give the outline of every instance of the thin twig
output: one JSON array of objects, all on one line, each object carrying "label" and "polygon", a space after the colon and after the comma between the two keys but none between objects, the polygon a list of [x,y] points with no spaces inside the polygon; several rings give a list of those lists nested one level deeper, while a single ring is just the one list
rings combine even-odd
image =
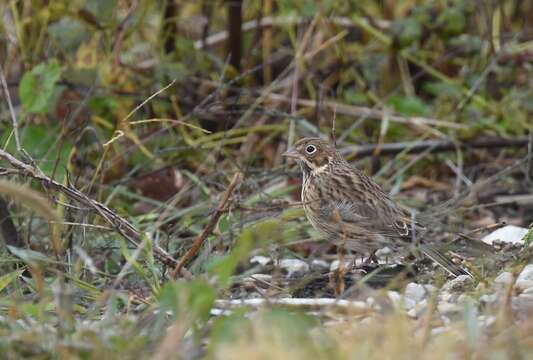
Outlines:
[{"label": "thin twig", "polygon": [[0,80],[6,97],[6,101],[8,105],[9,110],[12,121],[13,129],[15,140],[17,151],[21,153],[22,149],[18,130],[19,128],[18,122],[17,120],[11,99],[5,76],[2,68],[0,65]]},{"label": "thin twig", "polygon": [[231,181],[222,198],[217,209],[210,219],[208,223],[200,234],[195,239],[192,246],[182,258],[176,266],[171,275],[173,279],[176,279],[181,272],[183,268],[198,252],[209,235],[213,230],[222,214],[225,212],[227,204],[231,195],[236,187],[242,180],[242,173],[236,173]]},{"label": "thin twig", "polygon": [[332,128],[331,133],[331,138],[334,148],[336,148],[336,111],[336,107],[334,107],[333,110]]},{"label": "thin twig", "polygon": [[[379,155],[394,155],[406,151],[411,154],[423,152],[431,148],[431,153],[456,150],[458,144],[448,140],[427,140],[425,141],[404,142],[394,143],[390,143],[381,145]],[[485,148],[490,149],[518,147],[519,148],[526,146],[529,141],[528,137],[513,138],[515,139],[497,138],[491,138],[468,140],[459,143],[460,146],[466,148]],[[355,157],[363,157],[373,155],[375,150],[379,145],[373,144],[360,146],[350,146],[344,147],[339,151],[344,155],[355,153]]]},{"label": "thin twig", "polygon": [[[89,197],[71,185],[66,186],[48,177],[39,169],[31,165],[25,163],[17,159],[12,155],[5,151],[0,149],[0,157],[10,163],[21,175],[30,177],[41,182],[44,187],[51,188],[62,193],[70,199],[78,202],[98,213],[103,218],[121,235],[129,242],[138,248],[142,239],[140,232],[130,223],[103,204]],[[167,266],[175,266],[176,262],[168,253],[154,244],[153,249],[155,257]]]},{"label": "thin twig", "polygon": [[[385,115],[385,111],[377,109],[366,107],[345,104],[339,102],[326,100],[324,103],[324,107],[331,109],[335,108],[338,113],[346,116],[365,117],[369,119],[382,120]],[[419,117],[405,117],[397,115],[389,115],[389,120],[393,122],[402,123],[418,126],[437,126],[449,128],[460,129],[468,128],[467,126],[460,124],[431,118]],[[292,100],[280,94],[275,93],[265,94],[265,98],[274,102],[291,103]],[[314,108],[316,107],[316,101],[308,99],[303,99],[297,99],[297,105],[301,107]]]},{"label": "thin twig", "polygon": [[[300,23],[303,21],[307,21],[307,18],[303,16],[278,16],[280,17],[264,16],[260,22],[253,20],[242,23],[242,31],[245,32],[254,30],[258,27],[260,27],[268,29],[272,27],[289,26]],[[213,46],[224,42],[228,37],[228,31],[224,30],[204,37],[201,39],[194,42],[195,49],[201,49]],[[349,17],[338,17],[334,16],[327,19],[326,20],[338,26],[349,27],[353,27],[355,24]],[[378,23],[379,28],[388,28],[390,25],[390,21],[377,19],[372,19]]]}]

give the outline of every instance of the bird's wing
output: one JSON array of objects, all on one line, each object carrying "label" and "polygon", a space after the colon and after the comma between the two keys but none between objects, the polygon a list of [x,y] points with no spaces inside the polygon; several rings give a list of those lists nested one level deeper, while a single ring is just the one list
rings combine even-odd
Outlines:
[{"label": "bird's wing", "polygon": [[320,215],[323,220],[329,223],[341,223],[349,233],[352,229],[359,233],[361,228],[366,228],[372,232],[386,236],[409,236],[411,228],[409,224],[397,216],[395,208],[387,210],[377,207],[372,204],[361,202],[355,202],[348,199],[341,199],[343,200],[322,201],[320,209]]},{"label": "bird's wing", "polygon": [[325,220],[335,222],[335,221],[352,222],[358,222],[370,219],[368,218],[368,209],[364,209],[360,208],[357,204],[345,199],[340,200],[322,201],[320,208],[320,216]]}]

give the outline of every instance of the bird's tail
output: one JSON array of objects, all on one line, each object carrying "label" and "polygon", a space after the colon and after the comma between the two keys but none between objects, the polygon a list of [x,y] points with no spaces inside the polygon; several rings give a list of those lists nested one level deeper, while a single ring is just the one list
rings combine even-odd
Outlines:
[{"label": "bird's tail", "polygon": [[432,246],[426,244],[422,244],[419,248],[422,253],[435,262],[443,268],[449,273],[455,276],[463,275],[467,275],[474,279],[474,276],[467,270],[460,267],[451,261],[452,260],[438,249]]}]

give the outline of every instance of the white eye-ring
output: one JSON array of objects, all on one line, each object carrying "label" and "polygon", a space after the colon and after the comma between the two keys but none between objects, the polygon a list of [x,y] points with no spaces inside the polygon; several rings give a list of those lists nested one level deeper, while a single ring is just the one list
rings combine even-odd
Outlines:
[{"label": "white eye-ring", "polygon": [[308,145],[305,149],[305,150],[307,154],[312,154],[316,152],[317,150],[316,146],[312,145]]}]

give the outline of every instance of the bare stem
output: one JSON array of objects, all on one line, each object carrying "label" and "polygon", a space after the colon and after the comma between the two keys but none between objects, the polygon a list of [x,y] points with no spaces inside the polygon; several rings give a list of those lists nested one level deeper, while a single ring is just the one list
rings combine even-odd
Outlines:
[{"label": "bare stem", "polygon": [[213,230],[222,214],[226,211],[226,207],[231,195],[236,187],[242,180],[242,173],[236,173],[231,181],[222,198],[217,209],[210,219],[208,223],[200,234],[195,239],[192,246],[179,261],[171,275],[173,279],[176,279],[184,267],[198,252],[209,235]]}]

